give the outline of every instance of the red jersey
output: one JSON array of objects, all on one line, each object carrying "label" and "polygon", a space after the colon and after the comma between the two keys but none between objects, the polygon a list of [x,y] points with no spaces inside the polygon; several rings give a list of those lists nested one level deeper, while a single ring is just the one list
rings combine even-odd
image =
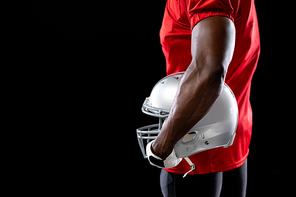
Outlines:
[{"label": "red jersey", "polygon": [[[250,103],[250,90],[252,77],[257,65],[260,51],[260,44],[259,33],[256,10],[255,9],[254,0],[168,0],[166,6],[162,26],[160,32],[160,38],[163,52],[166,59],[167,75],[178,72],[185,71],[191,62],[192,58],[191,53],[191,32],[194,26],[202,19],[212,16],[224,16],[229,18],[234,22],[236,30],[236,40],[233,58],[228,68],[225,83],[231,88],[237,99],[239,114],[238,124],[235,139],[233,145],[227,148],[218,148],[198,153],[189,157],[196,166],[197,169],[188,174],[202,174],[214,172],[230,170],[241,166],[244,162],[248,155],[252,129],[252,111]],[[178,166],[165,170],[175,173],[184,174],[191,169],[187,162],[184,159]]]}]

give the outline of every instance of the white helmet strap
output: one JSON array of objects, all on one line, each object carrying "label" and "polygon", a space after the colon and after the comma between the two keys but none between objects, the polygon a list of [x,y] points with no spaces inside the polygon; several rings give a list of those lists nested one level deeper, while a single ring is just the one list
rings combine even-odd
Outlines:
[{"label": "white helmet strap", "polygon": [[194,170],[195,170],[195,166],[193,162],[187,157],[184,158],[190,166],[191,168],[191,170],[190,170],[184,174],[183,178],[185,178],[187,175],[189,173]]}]

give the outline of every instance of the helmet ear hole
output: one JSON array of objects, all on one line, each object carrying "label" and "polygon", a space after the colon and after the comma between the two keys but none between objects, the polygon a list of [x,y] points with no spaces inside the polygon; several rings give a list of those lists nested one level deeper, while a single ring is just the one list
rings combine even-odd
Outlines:
[{"label": "helmet ear hole", "polygon": [[197,132],[195,131],[188,133],[182,138],[182,142],[185,143],[189,142],[193,140],[197,137]]}]

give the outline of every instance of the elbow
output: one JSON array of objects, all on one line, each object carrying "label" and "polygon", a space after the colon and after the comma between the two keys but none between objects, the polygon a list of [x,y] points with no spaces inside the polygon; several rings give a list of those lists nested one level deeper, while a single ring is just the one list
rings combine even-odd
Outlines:
[{"label": "elbow", "polygon": [[227,66],[219,61],[215,61],[211,60],[210,61],[202,62],[197,62],[193,61],[189,68],[187,69],[186,74],[189,77],[182,83],[187,84],[195,84],[193,89],[199,90],[199,91],[211,93],[213,96],[215,95],[219,96],[222,91],[227,71],[228,65]]},{"label": "elbow", "polygon": [[204,72],[207,72],[201,75],[205,76],[205,78],[204,82],[206,86],[206,88],[210,89],[218,94],[220,94],[222,90],[223,84],[224,84],[227,71],[227,67],[223,66],[225,65],[217,64],[216,64],[211,67],[212,68]]},{"label": "elbow", "polygon": [[214,58],[212,56],[201,59],[203,60],[193,58],[191,65],[192,67],[192,71],[197,74],[198,77],[201,82],[208,86],[216,85],[220,85],[223,86],[226,76],[227,71],[230,61],[223,61],[223,59],[219,58]]},{"label": "elbow", "polygon": [[226,67],[222,65],[215,66],[215,69],[214,69],[210,72],[209,77],[210,83],[220,84],[224,85],[222,84],[224,83],[227,71],[228,70],[224,68]]}]

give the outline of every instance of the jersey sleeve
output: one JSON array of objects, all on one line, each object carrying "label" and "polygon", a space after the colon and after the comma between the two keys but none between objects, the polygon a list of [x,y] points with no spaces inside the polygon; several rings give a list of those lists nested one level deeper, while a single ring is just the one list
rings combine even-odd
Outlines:
[{"label": "jersey sleeve", "polygon": [[234,10],[230,0],[189,0],[188,10],[190,21],[191,31],[197,23],[203,19],[204,19],[211,16],[224,16],[230,18],[233,22],[234,20],[234,15],[233,17]]}]

